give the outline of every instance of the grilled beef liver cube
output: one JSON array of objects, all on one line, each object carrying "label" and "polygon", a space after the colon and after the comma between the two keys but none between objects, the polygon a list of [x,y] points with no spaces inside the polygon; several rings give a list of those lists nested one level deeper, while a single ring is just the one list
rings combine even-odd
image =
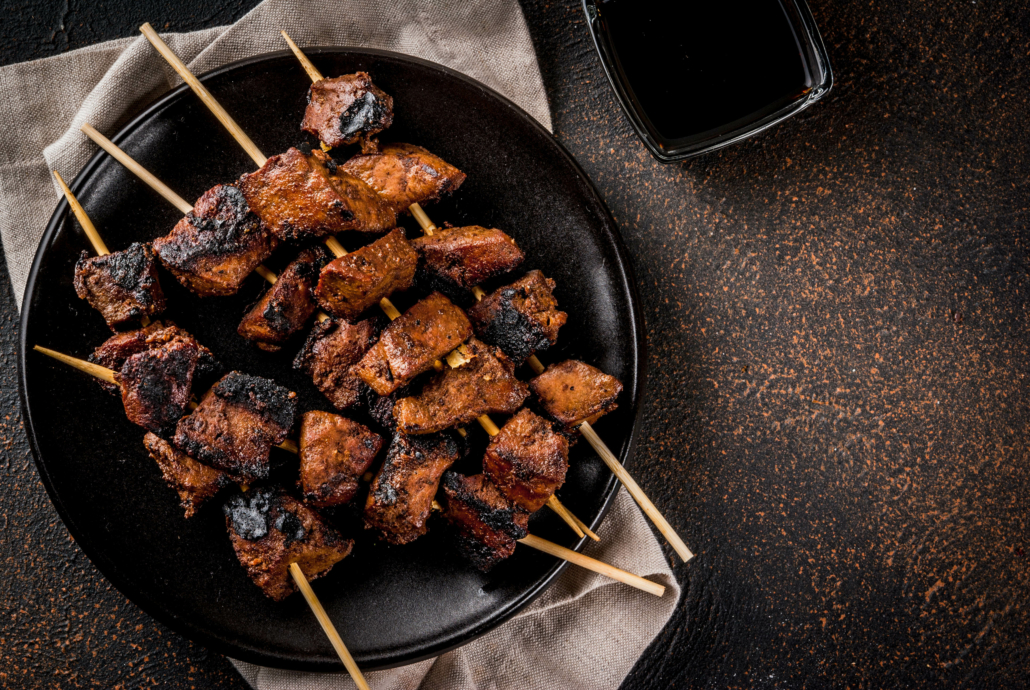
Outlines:
[{"label": "grilled beef liver cube", "polygon": [[443,228],[431,234],[415,239],[412,243],[421,258],[419,267],[466,290],[484,281],[512,270],[524,260],[525,255],[517,246],[512,238],[502,231],[478,226]]},{"label": "grilled beef liver cube", "polygon": [[530,388],[537,397],[546,413],[569,430],[585,420],[592,422],[602,415],[617,409],[615,401],[624,386],[616,379],[591,366],[576,360],[567,360],[550,366],[542,373],[530,381]]},{"label": "grilled beef liver cube", "polygon": [[200,197],[191,212],[182,218],[168,235],[154,241],[154,247],[161,262],[184,286],[200,296],[221,296],[234,294],[247,276],[273,252],[278,242],[249,207],[240,189],[233,185],[217,185]]},{"label": "grilled beef liver cube", "polygon": [[236,555],[252,580],[268,597],[280,602],[297,589],[289,570],[290,563],[296,562],[308,580],[313,580],[328,573],[331,568],[349,554],[353,546],[353,541],[345,538],[322,520],[318,513],[286,494],[266,489],[255,489],[243,494],[232,495],[223,507],[227,526]]},{"label": "grilled beef liver cube", "polygon": [[79,298],[87,300],[90,305],[101,313],[107,324],[113,328],[163,312],[167,304],[159,282],[153,248],[148,244],[133,243],[127,249],[102,256],[90,256],[88,252],[83,251],[75,266],[74,287]]},{"label": "grilled beef liver cube", "polygon": [[486,572],[513,554],[518,539],[524,538],[528,533],[528,513],[505,497],[498,488],[483,474],[467,477],[451,471],[443,476],[441,501],[445,517],[458,531],[457,543],[460,551],[479,571]]},{"label": "grilled beef liver cube", "polygon": [[[222,373],[222,367],[211,351],[197,342],[193,336],[170,321],[155,321],[143,328],[114,334],[102,344],[88,357],[88,361],[106,367],[118,372],[126,360],[133,355],[149,350],[162,347],[173,341],[182,341],[194,344],[198,350],[198,357],[194,375],[194,382],[204,382],[212,380]],[[99,380],[100,385],[113,394],[121,395],[121,387]]]},{"label": "grilled beef liver cube", "polygon": [[557,301],[553,298],[554,281],[545,277],[539,270],[533,270],[516,282],[497,290],[469,309],[468,314],[476,333],[483,341],[499,347],[515,362],[520,363],[535,352],[545,350],[556,342],[559,328],[566,322],[567,314],[557,309]]},{"label": "grilled beef liver cube", "polygon": [[129,420],[158,435],[169,435],[185,412],[190,398],[194,373],[198,357],[198,349],[192,341],[174,340],[161,347],[134,354],[126,359],[116,376],[121,388],[121,396],[125,411]]},{"label": "grilled beef liver cube", "polygon": [[385,328],[379,340],[351,370],[380,396],[389,395],[418,375],[432,368],[434,362],[454,349],[471,335],[472,328],[464,312],[439,293],[432,293],[409,309]]},{"label": "grilled beef liver cube", "polygon": [[483,460],[483,471],[507,498],[531,513],[539,510],[564,482],[568,465],[569,444],[566,438],[552,429],[550,423],[526,408],[504,425],[499,434],[492,438],[486,450]]},{"label": "grilled beef liver cube", "polygon": [[239,335],[255,342],[259,348],[271,351],[278,351],[282,344],[303,327],[317,308],[313,293],[314,288],[318,281],[321,269],[330,259],[328,252],[322,246],[314,246],[304,250],[282,271],[277,280],[243,318],[238,328]]},{"label": "grilled beef liver cube", "polygon": [[355,156],[341,166],[343,170],[361,179],[378,193],[397,215],[408,211],[408,207],[414,203],[424,204],[450,194],[464,182],[466,175],[455,167],[423,148],[409,144],[395,143],[382,146],[378,153]]},{"label": "grilled beef liver cube", "polygon": [[396,226],[396,215],[371,187],[358,178],[340,170],[328,155],[318,149],[307,155],[293,147],[285,153],[271,157],[259,171],[242,175],[238,184],[251,208],[279,239],[289,241],[319,238],[349,230],[380,232]]},{"label": "grilled beef liver cube", "polygon": [[248,482],[268,477],[271,447],[285,441],[294,422],[296,407],[295,394],[267,379],[235,372],[229,373],[204,395],[196,409],[188,416],[179,421],[173,441],[174,445],[199,461],[228,473],[235,481]]},{"label": "grilled beef liver cube", "polygon": [[403,230],[398,228],[378,240],[351,253],[333,260],[323,269],[314,295],[321,306],[334,317],[350,321],[395,291],[408,289],[412,284],[418,261],[416,253],[404,235]]},{"label": "grilled beef liver cube", "polygon": [[408,434],[427,434],[472,421],[483,414],[516,412],[530,393],[528,387],[513,375],[514,366],[501,351],[472,338],[465,347],[471,355],[471,361],[456,369],[447,367],[428,381],[418,396],[400,399],[393,408],[399,431]]},{"label": "grilled beef liver cube", "polygon": [[351,372],[351,368],[375,343],[380,332],[381,320],[373,318],[364,320],[354,324],[332,319],[316,324],[309,335],[304,347],[298,354],[293,363],[294,368],[304,371],[311,376],[315,385],[337,409],[344,410],[354,407],[362,401],[361,389],[364,383]]},{"label": "grilled beef liver cube", "polygon": [[367,528],[376,530],[382,539],[393,544],[407,544],[428,532],[426,524],[441,475],[459,458],[460,450],[458,443],[449,433],[416,438],[396,433],[383,464],[373,481],[365,508],[365,523]]},{"label": "grilled beef liver cube", "polygon": [[363,71],[352,74],[321,80],[312,84],[309,88],[304,119],[301,124],[301,129],[314,135],[330,147],[338,147],[361,141],[364,148],[368,147],[373,137],[390,126],[393,121],[393,98],[373,84],[368,74]]},{"label": "grilled beef liver cube", "polygon": [[152,459],[156,461],[167,484],[178,493],[186,518],[192,517],[206,501],[215,495],[223,488],[232,483],[225,473],[200,463],[181,452],[153,433],[147,433],[144,439],[144,443]]},{"label": "grilled beef liver cube", "polygon": [[349,502],[357,492],[359,479],[369,467],[383,444],[383,439],[363,425],[341,416],[321,411],[310,411],[303,415],[300,434],[300,485],[305,501],[317,507],[326,507],[339,505]]}]

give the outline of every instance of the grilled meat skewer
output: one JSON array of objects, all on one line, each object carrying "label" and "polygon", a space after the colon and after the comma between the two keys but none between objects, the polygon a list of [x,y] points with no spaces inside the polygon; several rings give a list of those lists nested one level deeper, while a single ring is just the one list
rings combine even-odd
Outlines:
[{"label": "grilled meat skewer", "polygon": [[387,128],[393,123],[393,98],[373,84],[368,74],[360,71],[353,74],[320,80],[310,85],[307,97],[307,105],[301,129],[316,136],[329,147],[337,147],[360,142],[364,151],[374,151],[376,147],[374,136]]},{"label": "grilled meat skewer", "polygon": [[469,317],[477,334],[483,341],[499,347],[515,362],[521,363],[538,351],[545,350],[556,342],[559,329],[567,321],[567,314],[557,309],[557,301],[553,298],[554,281],[545,277],[541,271],[533,270],[517,281],[501,288],[488,295],[468,310]]},{"label": "grilled meat skewer", "polygon": [[496,436],[492,437],[483,458],[483,471],[506,498],[531,513],[541,509],[564,482],[568,466],[569,443],[563,435],[552,430],[550,423],[527,409],[523,409],[510,419]]},{"label": "grilled meat skewer", "polygon": [[282,271],[275,282],[242,319],[237,331],[243,337],[256,343],[259,348],[269,351],[278,351],[287,340],[304,326],[317,309],[313,291],[318,281],[320,271],[330,258],[327,250],[320,246],[314,246],[300,252],[295,260]]},{"label": "grilled meat skewer", "polygon": [[[222,367],[210,350],[199,343],[193,336],[170,321],[154,321],[143,328],[116,333],[103,343],[88,357],[88,361],[115,371],[119,371],[129,357],[148,350],[163,347],[172,341],[181,340],[195,345],[198,355],[193,377],[195,382],[207,383],[222,374]],[[103,388],[113,394],[120,394],[120,386],[102,381],[98,381]]]},{"label": "grilled meat skewer", "polygon": [[315,386],[323,393],[338,410],[346,410],[355,407],[361,400],[361,389],[364,384],[351,370],[352,365],[356,364],[377,341],[382,328],[383,317],[365,319],[354,324],[335,319],[329,319],[314,326],[304,346],[293,361],[293,367],[304,371],[311,376]]},{"label": "grilled meat skewer", "polygon": [[314,294],[321,306],[332,316],[346,320],[352,320],[394,292],[400,290],[405,290],[411,286],[417,266],[417,255],[405,237],[403,230],[398,228],[376,241],[353,252],[337,258],[323,268]]},{"label": "grilled meat skewer", "polygon": [[616,400],[623,387],[617,379],[591,366],[576,360],[568,360],[551,365],[541,374],[531,380],[529,385],[548,415],[563,426],[566,431],[571,431],[582,422],[594,423],[600,416],[617,409]]},{"label": "grilled meat skewer", "polygon": [[153,433],[148,432],[144,438],[144,444],[153,460],[157,463],[167,484],[177,492],[186,518],[190,518],[199,510],[201,506],[224,488],[233,483],[226,473],[198,462]]},{"label": "grilled meat skewer", "polygon": [[383,445],[383,439],[361,424],[337,415],[320,411],[310,411],[303,415],[299,441],[300,475],[299,484],[306,502],[317,507],[327,507],[339,505],[349,502],[358,490],[358,480],[367,470]]}]

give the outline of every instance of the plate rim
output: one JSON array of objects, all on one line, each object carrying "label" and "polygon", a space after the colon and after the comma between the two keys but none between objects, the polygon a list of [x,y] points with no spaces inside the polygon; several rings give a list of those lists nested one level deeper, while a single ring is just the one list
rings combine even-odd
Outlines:
[{"label": "plate rim", "polygon": [[[334,656],[330,661],[264,651],[212,634],[166,608],[135,585],[89,539],[79,539],[82,532],[59,498],[41,458],[27,393],[27,329],[32,311],[30,296],[34,291],[44,255],[71,211],[66,198],[60,198],[39,241],[26,282],[19,321],[17,364],[21,414],[34,463],[49,499],[72,538],[102,576],[133,604],[160,624],[214,652],[249,663],[289,670],[345,673],[343,666]],[[482,82],[446,66],[416,57],[392,51],[354,46],[320,46],[303,48],[309,57],[346,54],[386,58],[414,64],[443,73],[483,92],[510,110],[556,146],[557,152],[576,171],[607,222],[599,224],[605,239],[615,248],[618,269],[630,308],[625,317],[630,320],[636,388],[628,439],[618,461],[625,466],[634,454],[642,422],[643,400],[647,390],[647,347],[639,294],[630,256],[611,213],[589,176],[554,134],[513,101]],[[536,584],[506,607],[471,630],[405,654],[387,655],[379,661],[355,658],[366,672],[407,665],[440,655],[468,643],[507,622],[544,593],[569,564],[559,559]],[[157,112],[192,92],[185,82],[150,102],[109,138],[117,144],[136,131]],[[260,54],[228,63],[196,76],[203,84],[225,73],[293,55],[288,49]],[[101,148],[89,159],[68,186],[74,193],[81,191],[109,155]],[[589,526],[595,532],[606,517],[620,488],[614,474],[605,482],[603,506]],[[580,538],[572,548],[581,553],[589,538]]]}]

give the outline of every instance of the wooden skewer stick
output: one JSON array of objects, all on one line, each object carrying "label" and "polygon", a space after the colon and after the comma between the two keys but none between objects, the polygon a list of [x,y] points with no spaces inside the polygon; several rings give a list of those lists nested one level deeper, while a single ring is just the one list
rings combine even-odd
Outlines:
[{"label": "wooden skewer stick", "polygon": [[314,592],[302,570],[295,561],[289,567],[291,575],[335,650],[357,687],[361,690],[370,690],[367,682]]},{"label": "wooden skewer stick", "polygon": [[324,78],[319,71],[284,30],[280,32],[299,61],[313,82],[322,81]]},{"label": "wooden skewer stick", "polygon": [[95,251],[98,255],[102,256],[110,254],[110,252],[83,208],[75,196],[65,182],[59,173],[55,170],[53,174],[62,190],[75,216],[83,228]]}]

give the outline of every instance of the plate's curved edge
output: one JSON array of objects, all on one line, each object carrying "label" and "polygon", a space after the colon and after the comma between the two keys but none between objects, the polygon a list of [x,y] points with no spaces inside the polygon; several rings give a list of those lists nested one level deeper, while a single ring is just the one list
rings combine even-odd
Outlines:
[{"label": "plate's curved edge", "polygon": [[[346,672],[335,655],[318,659],[300,659],[249,648],[210,634],[166,610],[118,574],[118,568],[79,538],[80,531],[62,503],[58,500],[48,473],[40,461],[36,433],[28,407],[26,371],[27,354],[31,348],[27,342],[27,329],[31,304],[29,297],[34,290],[43,255],[69,213],[68,200],[61,198],[39,242],[26,283],[19,322],[18,380],[22,415],[34,462],[51,502],[77,544],[111,584],[148,615],[174,631],[217,652],[245,662],[291,670],[327,672]],[[560,141],[539,122],[511,100],[482,83],[448,67],[419,58],[385,50],[351,47],[313,47],[304,49],[308,55],[343,54],[378,56],[416,64],[445,73],[477,89],[513,111],[553,143],[564,158],[577,172],[601,214],[603,231],[616,250],[620,275],[626,290],[634,336],[635,384],[633,394],[633,420],[628,441],[618,457],[624,466],[635,450],[642,412],[642,400],[646,387],[646,341],[635,278],[628,252],[612,215],[590,179]],[[472,641],[509,620],[540,596],[569,565],[560,559],[532,589],[474,629],[415,653],[379,661],[356,658],[367,670],[380,670],[406,665],[437,656]],[[136,129],[141,123],[190,91],[188,85],[182,84],[165,94],[126,123],[111,139],[116,144]],[[224,73],[259,63],[292,55],[288,49],[259,55],[232,62],[197,76],[202,82],[219,77]],[[108,156],[101,148],[91,157],[69,185],[73,192],[78,191]],[[595,531],[610,510],[617,493],[617,480],[612,474],[605,487],[605,501],[590,527]],[[587,540],[584,536],[572,547],[581,552]]]}]

